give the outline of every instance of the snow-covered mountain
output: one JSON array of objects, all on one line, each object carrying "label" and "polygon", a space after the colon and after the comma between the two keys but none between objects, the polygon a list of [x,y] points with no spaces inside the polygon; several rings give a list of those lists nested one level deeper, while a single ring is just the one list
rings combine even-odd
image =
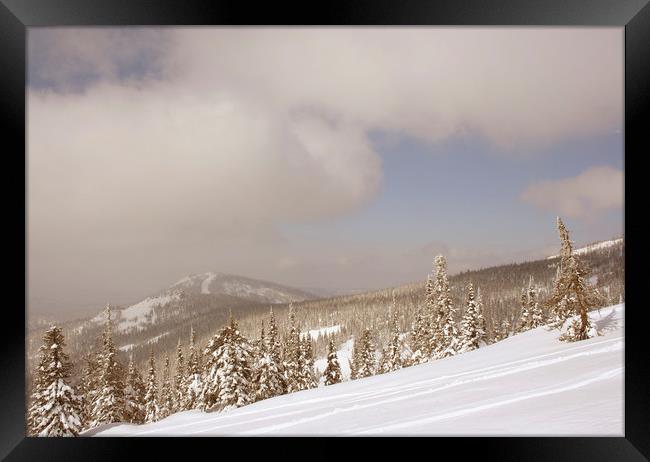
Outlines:
[{"label": "snow-covered mountain", "polygon": [[541,327],[467,353],[390,373],[276,397],[222,413],[190,411],[175,414],[158,422],[142,425],[114,424],[87,431],[86,436],[176,436],[249,435],[503,435],[623,436],[624,408],[624,366],[623,355],[624,305],[620,304],[589,313],[601,336],[575,343],[558,342],[559,332]]},{"label": "snow-covered mountain", "polygon": [[285,303],[315,298],[313,294],[302,290],[270,282],[253,279],[246,277],[214,272],[205,273],[186,276],[171,286],[168,291],[182,290],[187,293],[214,294],[220,294],[233,296],[262,303]]},{"label": "snow-covered mountain", "polygon": [[[617,238],[615,239],[596,242],[573,250],[574,255],[585,255],[594,252],[596,252],[612,248],[612,247],[621,246],[623,243],[623,238]],[[559,257],[559,255],[548,256],[547,259],[554,259]]]},{"label": "snow-covered mountain", "polygon": [[[190,304],[183,302],[199,297],[217,300],[222,299],[226,296],[224,305],[232,305],[232,300],[226,297],[233,297],[245,301],[264,304],[285,303],[315,298],[315,296],[304,291],[275,283],[222,273],[210,272],[186,276],[170,286],[159,294],[145,299],[128,307],[115,310],[114,315],[115,333],[125,333],[142,331],[160,322],[162,313],[166,319],[187,310]],[[89,324],[103,324],[105,320],[103,310],[90,320]]]}]

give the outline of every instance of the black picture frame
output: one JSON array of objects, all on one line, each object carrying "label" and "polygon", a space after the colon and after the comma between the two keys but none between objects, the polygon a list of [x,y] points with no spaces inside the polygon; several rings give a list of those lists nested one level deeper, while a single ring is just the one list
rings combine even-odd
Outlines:
[{"label": "black picture frame", "polygon": [[[392,449],[407,456],[418,452],[429,459],[442,459],[448,454],[506,461],[551,460],[579,460],[638,461],[650,459],[649,360],[644,351],[649,326],[648,307],[641,303],[644,253],[641,220],[644,208],[642,189],[643,155],[650,153],[646,124],[650,97],[650,7],[647,0],[499,0],[481,1],[371,0],[291,3],[228,1],[222,0],[208,1],[126,0],[114,1],[63,0],[0,0],[0,100],[5,174],[2,183],[6,205],[14,205],[9,214],[13,220],[4,219],[5,249],[11,250],[12,262],[4,262],[6,271],[3,318],[5,322],[1,331],[0,378],[1,421],[0,456],[7,460],[111,460],[135,456],[148,458],[179,453],[191,458],[201,449],[212,451],[215,457],[225,457],[227,446],[238,447],[246,457],[271,451],[276,457],[332,458],[331,449],[335,447],[341,457],[357,455],[379,456]],[[352,449],[342,448],[338,437],[331,445],[312,438],[293,439],[289,445],[284,439],[262,439],[251,444],[244,440],[226,438],[215,443],[213,439],[163,438],[25,438],[25,344],[27,289],[26,253],[19,254],[21,246],[26,251],[26,149],[25,125],[26,31],[31,26],[152,25],[263,25],[446,25],[625,26],[625,173],[626,305],[625,354],[625,436],[620,438],[559,437],[555,438],[459,438],[413,439],[414,446],[391,438],[345,439]],[[19,291],[20,279],[26,292]],[[25,269],[21,276],[16,268]]]}]

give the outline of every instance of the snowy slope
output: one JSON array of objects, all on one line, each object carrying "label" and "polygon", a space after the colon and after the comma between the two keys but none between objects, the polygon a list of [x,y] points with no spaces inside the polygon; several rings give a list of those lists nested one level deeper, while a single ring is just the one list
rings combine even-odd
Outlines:
[{"label": "snowy slope", "polygon": [[624,304],[590,313],[602,335],[586,341],[568,344],[557,341],[558,332],[538,328],[472,352],[387,374],[277,397],[223,413],[206,413],[191,411],[175,414],[159,422],[140,426],[122,424],[100,427],[85,434],[136,436],[186,435],[191,436],[283,434],[287,435],[334,434],[398,435],[598,435],[623,436],[623,352]]},{"label": "snowy slope", "polygon": [[[617,238],[617,239],[602,241],[579,248],[573,250],[573,254],[580,255],[584,255],[589,253],[603,250],[619,245],[623,244],[623,238]],[[548,256],[547,259],[551,259],[558,258],[559,255]]]}]

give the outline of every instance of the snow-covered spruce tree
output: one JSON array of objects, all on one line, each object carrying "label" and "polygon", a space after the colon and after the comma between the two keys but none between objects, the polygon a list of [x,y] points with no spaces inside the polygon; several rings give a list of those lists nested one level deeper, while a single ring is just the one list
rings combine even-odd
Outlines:
[{"label": "snow-covered spruce tree", "polygon": [[531,275],[529,282],[529,286],[527,291],[528,303],[528,311],[530,315],[530,327],[533,329],[544,325],[544,317],[543,312],[538,300],[538,292],[537,288],[533,284],[533,280]]},{"label": "snow-covered spruce tree", "polygon": [[79,388],[79,392],[82,397],[83,402],[82,409],[82,419],[86,429],[91,427],[91,423],[92,410],[94,406],[95,399],[99,391],[99,381],[101,370],[100,364],[96,353],[91,352],[84,355],[82,359],[83,363]]},{"label": "snow-covered spruce tree", "polygon": [[428,324],[426,318],[426,314],[422,308],[418,308],[415,317],[412,330],[410,333],[410,345],[412,353],[411,360],[411,364],[420,364],[428,361],[429,359],[428,351],[430,350],[430,345]]},{"label": "snow-covered spruce tree", "polygon": [[460,346],[458,329],[456,325],[455,312],[451,298],[449,283],[447,275],[447,264],[445,259],[441,254],[435,258],[436,272],[436,278],[434,288],[437,298],[438,314],[434,336],[434,344],[436,351],[436,356],[441,358],[455,355],[458,351]]},{"label": "snow-covered spruce tree", "polygon": [[141,424],[145,422],[146,412],[145,400],[146,388],[142,376],[135,366],[131,357],[128,367],[128,371],[125,389],[125,420],[130,423]]},{"label": "snow-covered spruce tree", "polygon": [[376,373],[376,367],[375,348],[372,339],[372,334],[370,329],[365,329],[361,341],[358,362],[356,369],[356,378],[362,378],[371,376]]},{"label": "snow-covered spruce tree", "polygon": [[300,341],[299,352],[299,365],[300,369],[298,381],[298,389],[302,390],[314,388],[318,386],[318,383],[316,375],[314,371],[314,362],[312,340],[310,334],[306,334]]},{"label": "snow-covered spruce tree", "polygon": [[164,364],[162,376],[162,383],[159,404],[159,419],[162,419],[168,416],[173,412],[174,404],[174,392],[172,388],[172,383],[170,378],[171,372],[169,356],[165,353],[164,360]]},{"label": "snow-covered spruce tree", "polygon": [[279,375],[278,379],[281,387],[279,395],[287,392],[287,388],[286,377],[284,369],[282,353],[282,343],[279,336],[277,325],[273,311],[271,307],[269,318],[269,329],[266,341],[266,347],[267,351],[274,363],[280,375]]},{"label": "snow-covered spruce tree", "polygon": [[158,391],[155,362],[153,349],[151,349],[149,361],[149,365],[147,385],[145,397],[145,422],[156,422],[159,418],[159,412]]},{"label": "snow-covered spruce tree", "polygon": [[112,328],[111,309],[109,304],[105,309],[106,319],[106,325],[102,339],[103,343],[100,355],[101,374],[99,379],[98,392],[92,410],[92,422],[91,426],[124,421],[124,412],[125,408],[124,395],[124,386],[125,372],[124,368],[117,360],[117,353],[115,345],[112,338]]},{"label": "snow-covered spruce tree", "polygon": [[328,343],[328,349],[327,364],[326,368],[323,373],[324,381],[325,386],[336,384],[342,382],[342,374],[333,340],[331,338]]},{"label": "snow-covered spruce tree", "polygon": [[577,341],[586,339],[597,335],[595,327],[591,325],[588,315],[589,310],[598,306],[603,302],[603,298],[594,287],[588,283],[589,274],[587,269],[573,252],[569,233],[559,216],[557,224],[561,241],[560,270],[559,278],[555,281],[553,293],[546,303],[551,309],[566,300],[569,307],[578,318],[572,321],[567,331],[559,339],[563,341]]},{"label": "snow-covered spruce tree", "polygon": [[254,398],[251,381],[252,377],[252,348],[249,342],[240,333],[236,321],[231,317],[228,325],[209,341],[204,353],[206,358],[206,378],[202,393],[201,402],[204,410],[224,409],[243,406],[252,403]]},{"label": "snow-covered spruce tree", "polygon": [[172,412],[177,412],[186,410],[184,406],[186,401],[187,379],[188,375],[185,369],[185,365],[183,352],[180,337],[177,344],[177,349],[174,380],[173,382],[174,400]]},{"label": "snow-covered spruce tree", "polygon": [[295,318],[295,312],[291,303],[289,306],[289,331],[286,338],[283,351],[283,364],[285,375],[285,379],[288,393],[301,390],[300,383],[300,377],[302,368],[300,347],[301,343],[300,338],[300,331]]},{"label": "snow-covered spruce tree", "polygon": [[528,301],[528,292],[526,289],[522,289],[520,300],[520,304],[521,308],[519,320],[517,326],[517,332],[519,333],[524,332],[532,328],[532,314],[529,310],[530,307]]},{"label": "snow-covered spruce tree", "polygon": [[254,396],[253,400],[257,401],[277,396],[282,394],[284,389],[283,383],[284,377],[270,351],[270,339],[265,336],[263,323],[262,326],[260,336],[255,353],[254,367],[252,375],[252,388]]},{"label": "snow-covered spruce tree", "polygon": [[487,332],[488,332],[486,321],[484,314],[484,309],[483,300],[481,292],[480,287],[477,287],[476,304],[478,315],[478,323],[477,321],[479,336],[479,341],[486,344],[490,343]]},{"label": "snow-covered spruce tree", "polygon": [[83,427],[81,413],[82,399],[69,384],[69,380],[72,367],[68,355],[64,352],[65,342],[61,328],[51,325],[43,337],[43,345],[39,348],[40,356],[39,364],[35,373],[34,388],[31,398],[32,403],[28,411],[28,433],[33,436],[78,436]]},{"label": "snow-covered spruce tree", "polygon": [[383,351],[380,366],[380,373],[392,372],[403,367],[401,355],[401,348],[400,335],[398,325],[398,315],[396,311],[395,303],[393,303],[393,311],[389,315],[389,330],[388,343]]},{"label": "snow-covered spruce tree", "polygon": [[184,397],[182,407],[187,410],[201,407],[199,401],[199,397],[201,394],[203,388],[202,377],[202,373],[199,361],[199,355],[195,343],[195,332],[192,326],[190,334],[190,341],[188,357],[186,383],[184,391]]},{"label": "snow-covered spruce tree", "polygon": [[360,352],[359,343],[359,339],[353,338],[353,345],[352,356],[348,360],[350,371],[350,380],[357,380],[357,365],[359,362]]},{"label": "snow-covered spruce tree", "polygon": [[467,352],[479,348],[482,343],[484,343],[485,331],[482,330],[481,323],[482,314],[474,292],[473,284],[470,281],[467,291],[467,298],[465,311],[461,323],[461,337],[460,352]]}]

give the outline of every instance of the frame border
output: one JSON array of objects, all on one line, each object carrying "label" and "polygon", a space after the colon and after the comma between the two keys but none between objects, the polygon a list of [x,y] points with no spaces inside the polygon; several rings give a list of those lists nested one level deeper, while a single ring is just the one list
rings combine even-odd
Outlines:
[{"label": "frame border", "polygon": [[[25,344],[27,300],[26,216],[26,49],[27,27],[46,26],[223,25],[367,25],[578,26],[625,26],[625,210],[624,219],[625,239],[640,242],[642,237],[634,224],[639,214],[629,213],[636,197],[644,197],[634,190],[633,176],[644,174],[639,158],[650,151],[645,121],[650,113],[650,7],[647,0],[559,0],[542,2],[534,0],[450,1],[403,0],[398,3],[387,0],[332,1],[315,6],[307,2],[300,5],[261,2],[253,8],[248,2],[227,0],[204,2],[197,0],[119,1],[61,0],[0,0],[0,114],[5,142],[9,140],[11,148],[4,151],[12,166],[25,175],[6,175],[2,185],[7,190],[4,197],[13,197],[23,179],[23,202],[13,213],[16,225],[7,227],[12,251],[20,252],[18,244],[23,243],[24,253],[14,258],[24,270],[22,302],[25,312],[19,313],[20,296],[12,288],[19,287],[19,275],[14,271],[5,287],[16,300],[4,310],[10,327],[23,323],[25,332],[6,328],[0,338],[0,389],[2,433],[0,440],[0,457],[6,460],[85,460],[91,456],[97,460],[110,460],[122,455],[141,451],[149,457],[156,453],[169,455],[179,443],[188,442],[192,452],[199,448],[214,452],[216,448],[210,439],[171,438],[84,438],[66,439],[25,437]],[[625,354],[625,438],[568,437],[470,438],[466,451],[479,457],[503,460],[650,460],[649,361],[643,351],[650,321],[645,306],[626,311]],[[291,448],[262,437],[264,444],[245,446],[246,455],[267,453],[271,445],[276,456],[299,454],[298,446],[310,455],[329,459],[327,451],[320,451],[321,442],[313,438],[293,438]],[[626,300],[643,302],[637,288],[641,285],[643,254],[627,252],[625,262]],[[458,453],[460,443],[452,437],[440,437],[431,445],[423,439],[423,450],[436,448],[436,454],[445,449]],[[382,453],[395,446],[390,438],[374,438],[359,454]],[[235,447],[243,445],[227,438]]]}]

